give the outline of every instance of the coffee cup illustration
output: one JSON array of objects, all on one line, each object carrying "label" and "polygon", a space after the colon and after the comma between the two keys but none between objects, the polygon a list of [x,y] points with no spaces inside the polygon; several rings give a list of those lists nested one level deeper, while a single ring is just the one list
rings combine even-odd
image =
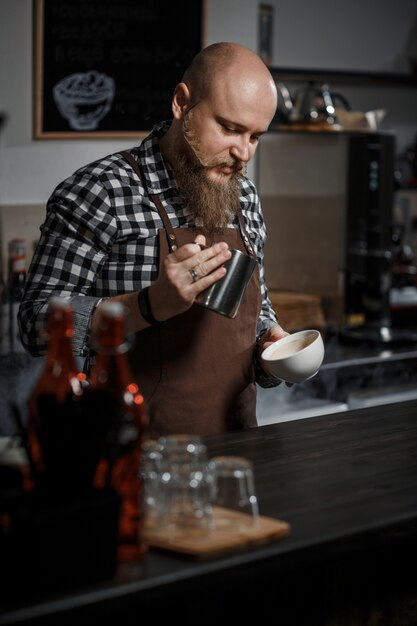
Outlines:
[{"label": "coffee cup illustration", "polygon": [[107,114],[111,108],[115,93],[115,84],[113,79],[105,74],[92,70],[84,73],[75,73],[61,79],[53,88],[53,96],[57,107],[62,116],[67,120],[71,129],[79,131],[96,130],[99,123]]}]

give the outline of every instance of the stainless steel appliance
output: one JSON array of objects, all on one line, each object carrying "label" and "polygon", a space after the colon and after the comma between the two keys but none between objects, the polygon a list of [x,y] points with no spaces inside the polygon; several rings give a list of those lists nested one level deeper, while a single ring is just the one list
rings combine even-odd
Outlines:
[{"label": "stainless steel appliance", "polygon": [[340,332],[344,338],[390,343],[391,341],[417,339],[391,329],[389,302],[392,262],[392,222],[394,174],[395,133],[390,131],[366,132],[289,132],[270,133],[261,140],[258,157],[258,187],[268,231],[268,238],[265,250],[266,277],[270,289],[319,294],[322,298],[327,326]]},{"label": "stainless steel appliance", "polygon": [[361,339],[373,339],[386,342],[392,340],[389,294],[391,287],[391,273],[393,261],[392,242],[395,137],[391,134],[365,133],[349,136],[348,143],[347,192],[346,196],[345,283],[344,291],[345,299],[345,323],[341,330],[344,336]]}]

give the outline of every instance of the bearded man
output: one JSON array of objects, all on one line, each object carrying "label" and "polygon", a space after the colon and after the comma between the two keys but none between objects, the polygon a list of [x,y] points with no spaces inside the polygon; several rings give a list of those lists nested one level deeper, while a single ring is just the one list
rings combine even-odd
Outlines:
[{"label": "bearded man", "polygon": [[[51,295],[68,296],[74,312],[74,354],[88,358],[103,298],[122,302],[129,314],[129,324],[136,337],[130,360],[149,408],[151,437],[180,432],[202,435],[256,427],[256,382],[263,386],[277,385],[258,367],[259,350],[287,334],[278,323],[269,298],[264,273],[263,251],[266,231],[256,187],[246,176],[246,165],[253,156],[261,135],[266,132],[278,105],[274,80],[262,60],[248,48],[234,43],[216,43],[200,51],[173,92],[171,121],[158,123],[138,147],[103,158],[78,170],[56,188],[49,200],[40,239],[28,273],[25,295],[19,313],[22,341],[33,356],[46,353],[44,333],[46,306]],[[258,261],[236,316],[231,319],[197,305],[196,296],[226,275],[225,262],[231,257],[230,248],[237,248]]]}]

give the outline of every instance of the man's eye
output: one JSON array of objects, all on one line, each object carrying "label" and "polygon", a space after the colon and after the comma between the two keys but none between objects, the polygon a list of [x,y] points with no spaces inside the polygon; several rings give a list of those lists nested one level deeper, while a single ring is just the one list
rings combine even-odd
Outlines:
[{"label": "man's eye", "polygon": [[231,134],[239,132],[236,129],[229,127],[223,125],[222,128],[224,132]]}]

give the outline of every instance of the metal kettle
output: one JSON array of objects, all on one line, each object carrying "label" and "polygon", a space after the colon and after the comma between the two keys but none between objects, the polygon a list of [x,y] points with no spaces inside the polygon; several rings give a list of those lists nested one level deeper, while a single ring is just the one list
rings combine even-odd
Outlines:
[{"label": "metal kettle", "polygon": [[325,83],[318,87],[315,82],[310,82],[307,86],[299,88],[292,99],[288,89],[283,83],[277,82],[278,98],[278,103],[277,114],[280,121],[284,123],[319,124],[329,125],[331,126],[337,123],[337,119],[335,109],[335,104],[337,100],[341,103],[342,107],[347,110],[351,110],[350,102],[340,93],[331,93],[329,86]]}]

